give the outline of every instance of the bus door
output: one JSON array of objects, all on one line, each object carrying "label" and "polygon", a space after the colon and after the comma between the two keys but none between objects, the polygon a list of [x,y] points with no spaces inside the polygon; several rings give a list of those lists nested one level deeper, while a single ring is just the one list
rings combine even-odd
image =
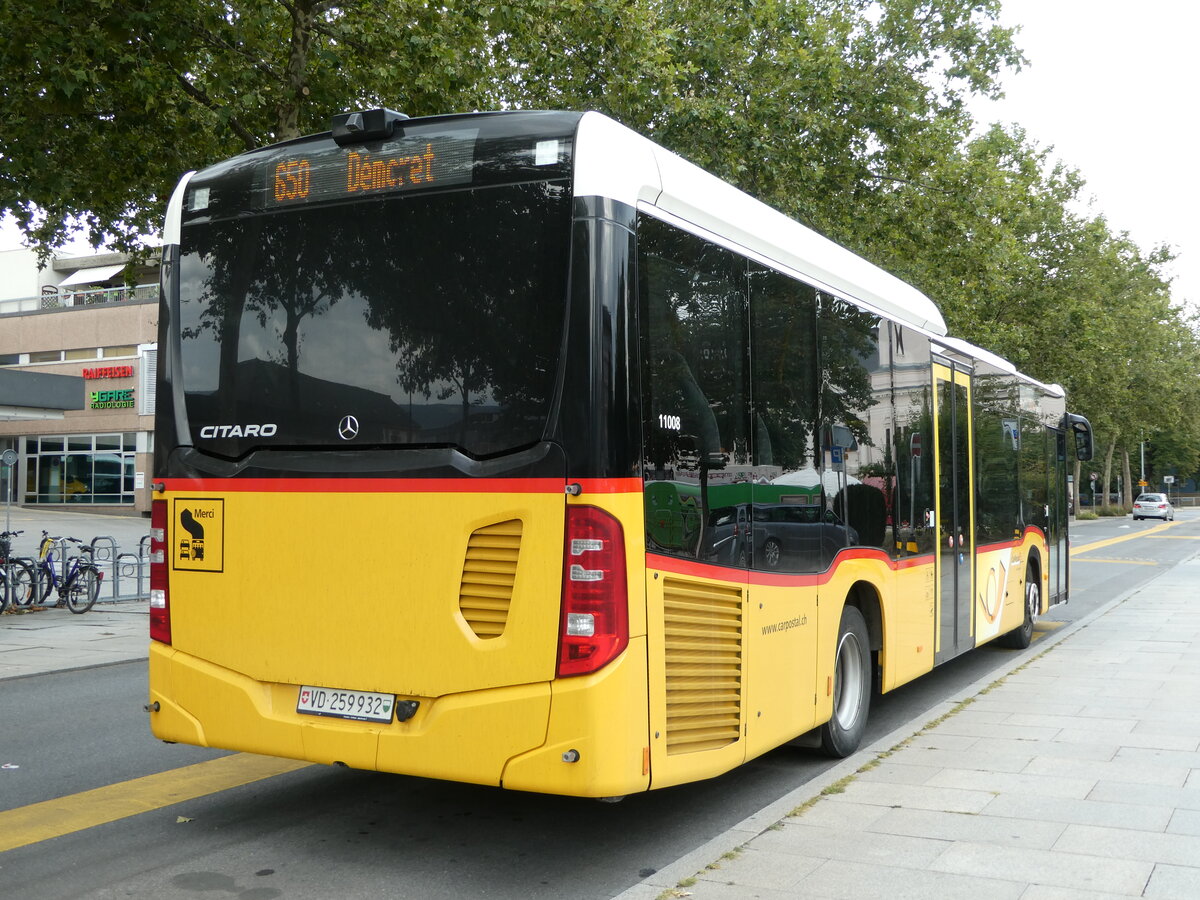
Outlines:
[{"label": "bus door", "polygon": [[939,549],[936,559],[936,576],[938,587],[938,610],[935,628],[935,662],[939,663],[958,655],[974,646],[971,618],[974,541],[972,486],[974,482],[970,419],[970,373],[946,364],[935,363],[933,367],[935,390],[935,475],[938,487],[935,503]]},{"label": "bus door", "polygon": [[1050,479],[1047,492],[1048,505],[1047,528],[1047,542],[1048,606],[1066,601],[1068,590],[1068,555],[1067,538],[1068,498],[1066,493],[1067,475],[1067,440],[1065,432],[1052,428],[1049,435],[1051,439],[1046,442],[1046,451],[1050,456],[1047,467]]}]

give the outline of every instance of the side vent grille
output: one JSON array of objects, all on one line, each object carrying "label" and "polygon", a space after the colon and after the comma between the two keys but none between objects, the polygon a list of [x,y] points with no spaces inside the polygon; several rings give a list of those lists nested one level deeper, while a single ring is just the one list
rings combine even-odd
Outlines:
[{"label": "side vent grille", "polygon": [[716,749],[736,742],[740,737],[743,668],[742,661],[742,594],[740,590],[667,578],[664,583],[666,690],[666,742],[668,755]]},{"label": "side vent grille", "polygon": [[515,580],[522,533],[521,520],[509,520],[478,529],[469,538],[460,588],[459,609],[465,620],[479,638],[489,639],[501,636],[506,625]]}]

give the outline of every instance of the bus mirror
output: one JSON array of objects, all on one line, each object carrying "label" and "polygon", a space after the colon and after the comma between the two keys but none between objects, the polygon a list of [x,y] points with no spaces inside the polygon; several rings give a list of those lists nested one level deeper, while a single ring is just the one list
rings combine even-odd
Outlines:
[{"label": "bus mirror", "polygon": [[1074,434],[1077,460],[1087,461],[1092,459],[1094,454],[1092,429],[1087,419],[1082,416],[1068,413],[1065,417],[1067,426]]}]

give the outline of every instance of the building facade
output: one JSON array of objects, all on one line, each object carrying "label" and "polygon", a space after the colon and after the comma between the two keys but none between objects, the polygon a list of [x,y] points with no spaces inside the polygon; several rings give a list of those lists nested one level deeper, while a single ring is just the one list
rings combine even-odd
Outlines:
[{"label": "building facade", "polygon": [[[148,515],[152,451],[158,305],[158,258],[133,269],[132,285],[126,283],[127,257],[112,254],[56,259],[40,270],[30,250],[0,252],[0,372],[0,450],[15,450],[16,463],[0,474],[0,500],[28,507],[89,508],[95,512]],[[42,400],[46,375],[67,376],[77,397],[73,403]]]}]

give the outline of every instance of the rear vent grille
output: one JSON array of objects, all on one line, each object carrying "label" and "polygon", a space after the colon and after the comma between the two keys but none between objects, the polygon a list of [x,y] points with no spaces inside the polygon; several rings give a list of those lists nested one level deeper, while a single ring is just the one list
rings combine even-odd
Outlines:
[{"label": "rear vent grille", "polygon": [[668,755],[716,749],[736,742],[740,737],[743,666],[742,661],[742,592],[736,588],[727,588],[667,578],[664,582],[665,654],[666,672],[666,742]]},{"label": "rear vent grille", "polygon": [[469,539],[460,587],[459,608],[465,620],[479,638],[489,639],[501,636],[506,625],[513,592],[521,540],[522,524],[520,520],[508,520],[476,530]]}]

